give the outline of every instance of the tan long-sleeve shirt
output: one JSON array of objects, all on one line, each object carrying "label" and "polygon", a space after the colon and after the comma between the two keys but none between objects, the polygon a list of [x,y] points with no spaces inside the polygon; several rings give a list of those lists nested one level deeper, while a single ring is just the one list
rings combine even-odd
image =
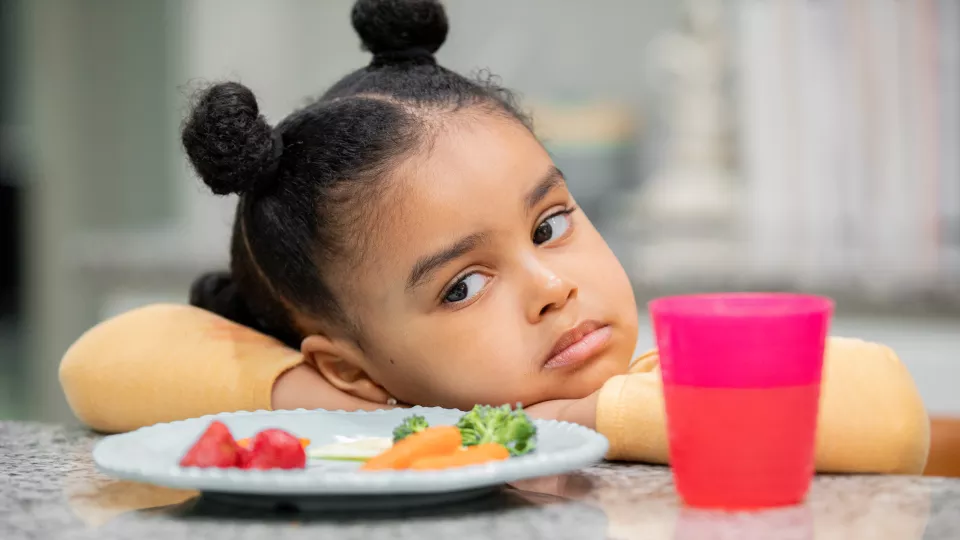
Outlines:
[{"label": "tan long-sleeve shirt", "polygon": [[[59,375],[68,402],[79,420],[102,432],[122,432],[157,423],[228,411],[270,409],[273,385],[280,375],[303,361],[300,353],[267,336],[200,309],[184,305],[161,304],[144,307],[103,322],[80,337],[62,358]],[[922,473],[929,447],[929,419],[910,375],[893,351],[882,345],[851,339],[829,338],[825,357],[815,461],[818,472]],[[640,357],[627,374],[612,377],[601,389],[597,412],[597,427],[611,442],[608,458],[666,464],[669,455],[658,357],[654,350]]]}]

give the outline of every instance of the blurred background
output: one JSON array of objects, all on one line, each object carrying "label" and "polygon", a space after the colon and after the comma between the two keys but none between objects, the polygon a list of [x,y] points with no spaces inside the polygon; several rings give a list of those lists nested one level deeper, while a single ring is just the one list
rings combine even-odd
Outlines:
[{"label": "blurred background", "polygon": [[[594,0],[447,0],[451,32],[438,60],[464,74],[487,68],[522,95],[547,146],[569,178],[573,192],[617,253],[634,282],[640,306],[656,295],[709,290],[796,290],[830,294],[839,301],[833,333],[880,340],[896,348],[914,375],[931,412],[960,415],[960,194],[960,5],[956,0]],[[57,379],[58,360],[73,340],[100,320],[140,305],[163,301],[184,302],[190,281],[200,272],[225,266],[234,199],[214,199],[189,172],[176,135],[192,90],[209,81],[237,78],[254,89],[269,120],[275,122],[348,72],[369,62],[349,24],[350,0],[0,0],[0,417],[70,421]],[[643,328],[639,347],[653,344],[648,327]]]}]

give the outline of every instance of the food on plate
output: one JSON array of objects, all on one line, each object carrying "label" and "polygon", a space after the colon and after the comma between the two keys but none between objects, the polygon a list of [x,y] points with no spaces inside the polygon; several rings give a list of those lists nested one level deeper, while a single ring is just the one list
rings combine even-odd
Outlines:
[{"label": "food on plate", "polygon": [[469,412],[462,416],[456,425],[461,433],[464,447],[488,443],[497,443],[507,448],[511,456],[519,456],[532,452],[536,447],[536,427],[520,406],[514,411],[508,404],[500,407],[483,406],[477,405]]},{"label": "food on plate", "polygon": [[[237,440],[237,443],[243,448],[250,448],[251,438],[242,438]],[[299,441],[302,447],[306,449],[310,446],[311,440],[307,438],[300,438]]]},{"label": "food on plate", "polygon": [[436,470],[475,465],[493,461],[505,460],[510,458],[510,453],[505,447],[497,443],[485,443],[458,450],[448,455],[425,457],[413,462],[409,468],[415,470]]},{"label": "food on plate", "polygon": [[427,421],[423,416],[417,415],[413,415],[404,419],[402,423],[393,430],[393,442],[395,443],[413,434],[424,430],[430,426]]},{"label": "food on plate", "polygon": [[536,448],[536,427],[519,405],[515,410],[508,405],[493,407],[479,405],[461,417],[455,426],[430,427],[425,418],[418,415],[409,416],[393,430],[394,445],[367,461],[361,469],[367,471],[407,469],[422,470],[436,470],[475,465],[530,453]]},{"label": "food on plate", "polygon": [[240,454],[242,459],[241,468],[248,469],[291,469],[306,468],[306,455],[300,440],[286,431],[278,429],[268,429],[260,432],[252,439],[249,450]]},{"label": "food on plate", "polygon": [[335,436],[336,443],[310,448],[311,439],[301,438],[281,429],[264,429],[251,438],[235,440],[226,425],[219,421],[213,421],[180,461],[180,466],[255,469],[305,469],[308,456],[312,459],[365,462],[360,469],[365,471],[400,470],[439,470],[480,464],[524,455],[535,451],[537,428],[519,405],[514,409],[508,405],[496,407],[478,405],[460,417],[456,425],[430,426],[425,417],[418,415],[407,416],[393,431],[391,437],[353,437]]},{"label": "food on plate", "polygon": [[460,431],[454,426],[439,426],[428,428],[413,434],[394,444],[387,450],[369,460],[362,466],[362,470],[370,471],[375,470],[406,469],[416,460],[427,457],[447,455],[459,450],[462,446]]},{"label": "food on plate", "polygon": [[388,437],[367,437],[353,438],[338,436],[338,442],[310,448],[306,451],[309,459],[314,459],[340,461],[366,461],[387,450],[393,445],[393,440]]},{"label": "food on plate", "polygon": [[241,455],[246,451],[237,444],[226,425],[218,421],[214,421],[210,425],[183,457],[180,462],[180,466],[187,467],[208,467],[225,468],[236,467],[240,463]]},{"label": "food on plate", "polygon": [[286,431],[275,429],[263,430],[250,440],[248,448],[241,446],[233,437],[226,425],[219,421],[213,421],[207,429],[181,459],[180,467],[204,467],[255,469],[288,469],[305,468],[306,456],[301,440]]}]

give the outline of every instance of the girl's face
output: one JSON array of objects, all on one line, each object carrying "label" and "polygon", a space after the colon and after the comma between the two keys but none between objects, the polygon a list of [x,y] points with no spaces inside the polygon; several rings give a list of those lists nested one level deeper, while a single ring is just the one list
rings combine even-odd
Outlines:
[{"label": "girl's face", "polygon": [[439,135],[426,153],[405,162],[385,191],[385,200],[363,217],[372,223],[371,236],[363,244],[360,264],[338,279],[346,309],[362,326],[354,365],[401,402],[466,409],[476,404],[533,403],[556,399],[583,397],[598,389],[608,378],[626,371],[637,341],[637,312],[631,284],[618,260],[572,198],[562,176],[538,141],[519,123],[492,115],[465,112]]}]

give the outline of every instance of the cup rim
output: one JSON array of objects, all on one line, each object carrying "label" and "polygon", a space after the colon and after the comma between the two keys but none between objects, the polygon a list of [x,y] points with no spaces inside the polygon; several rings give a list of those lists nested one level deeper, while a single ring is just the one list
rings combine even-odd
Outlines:
[{"label": "cup rim", "polygon": [[728,317],[753,317],[760,316],[769,317],[807,315],[833,312],[835,305],[834,299],[821,295],[801,293],[769,292],[716,292],[712,293],[695,293],[665,296],[653,299],[646,304],[652,315],[665,315]]}]

